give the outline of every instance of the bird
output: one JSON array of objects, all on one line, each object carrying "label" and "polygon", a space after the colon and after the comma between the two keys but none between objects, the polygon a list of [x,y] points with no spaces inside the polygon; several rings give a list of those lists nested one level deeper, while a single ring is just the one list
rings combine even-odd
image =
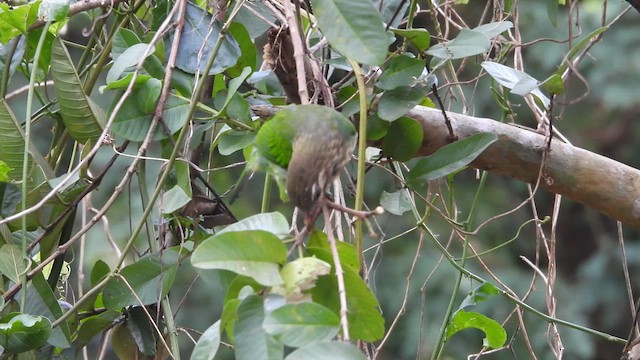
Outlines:
[{"label": "bird", "polygon": [[[279,184],[283,184],[279,179],[285,178],[286,194],[291,202],[300,210],[306,226],[309,230],[322,210],[322,201],[327,188],[345,167],[350,160],[357,141],[357,131],[350,120],[332,108],[313,104],[287,106],[279,111],[259,129],[254,142],[254,154],[266,161]],[[286,170],[286,177],[281,171]]]}]

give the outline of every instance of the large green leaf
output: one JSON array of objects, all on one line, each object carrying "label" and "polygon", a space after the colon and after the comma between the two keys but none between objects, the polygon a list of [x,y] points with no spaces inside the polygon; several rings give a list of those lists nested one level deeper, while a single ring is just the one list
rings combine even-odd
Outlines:
[{"label": "large green leaf", "polygon": [[421,74],[425,68],[425,62],[422,60],[404,55],[400,55],[390,59],[386,65],[376,84],[377,87],[384,90],[388,90],[414,83]]},{"label": "large green leaf", "polygon": [[19,246],[11,244],[5,244],[0,249],[0,273],[8,278],[15,283],[19,283],[20,281],[19,277],[29,268],[29,261],[23,258],[21,249]]},{"label": "large green leaf", "polygon": [[427,29],[413,28],[415,29],[392,29],[392,32],[403,37],[413,44],[418,50],[422,52],[428,48],[430,44],[430,35]]},{"label": "large green leaf", "polygon": [[371,0],[312,0],[311,2],[318,25],[332,47],[348,58],[367,65],[381,65],[385,60],[389,43],[381,17]]},{"label": "large green leaf", "polygon": [[63,121],[66,127],[73,139],[81,143],[98,138],[102,132],[102,126],[105,122],[105,118],[104,111],[91,100],[83,91],[83,85],[79,78],[72,62],[69,54],[61,39],[58,38],[53,42],[51,64],[51,71],[55,89],[58,95],[58,100]]},{"label": "large green leaf", "polygon": [[262,298],[255,295],[250,295],[242,301],[237,310],[237,318],[234,328],[235,356],[237,360],[278,360],[282,359],[284,350],[283,345],[265,332],[262,326],[265,316],[264,311],[264,307]]},{"label": "large green leaf", "polygon": [[7,353],[19,353],[28,351],[40,347],[46,343],[51,333],[51,322],[45,317],[29,315],[30,314],[12,313],[0,319],[0,345]]},{"label": "large green leaf", "polygon": [[420,104],[424,98],[430,91],[430,87],[418,84],[415,86],[400,86],[393,89],[385,91],[380,98],[378,106],[378,116],[382,119],[389,121],[393,121],[406,114],[409,110],[413,109],[416,105]]},{"label": "large green leaf", "polygon": [[[162,257],[156,254],[151,254],[142,258],[133,264],[127,266],[121,270],[120,276],[113,279],[106,285],[103,294],[104,305],[109,309],[118,310],[126,306],[133,305],[146,305],[155,303],[169,292],[174,279],[178,263],[178,252],[174,249],[168,249],[163,252]],[[135,294],[129,289],[129,285],[133,290]]]},{"label": "large green leaf", "polygon": [[384,155],[392,158],[395,160],[403,162],[411,160],[416,154],[421,147],[424,135],[422,127],[416,120],[406,117],[401,117],[390,124],[386,135],[383,139],[382,148]]},{"label": "large green leaf", "polygon": [[[153,116],[140,107],[140,103],[137,97],[138,91],[136,90],[124,101],[120,110],[116,115],[112,128],[112,131],[117,135],[125,139],[132,141],[142,141],[145,137],[150,128]],[[170,95],[163,111],[163,119],[171,135],[175,133],[186,123],[186,115],[189,105],[187,100]],[[156,128],[153,137],[154,140],[160,140],[168,137],[163,126],[159,124]],[[114,106],[118,99],[114,99]]]},{"label": "large green leaf", "polygon": [[318,342],[328,341],[338,334],[340,321],[338,316],[330,310],[323,306],[312,302],[304,302],[297,304],[291,304],[285,305],[269,313],[264,320],[263,327],[266,332],[280,341],[285,345],[291,347],[300,347]]},{"label": "large green leaf", "polygon": [[210,237],[202,242],[196,249],[191,258],[192,265],[197,268],[208,269],[229,270],[241,275],[249,276],[261,284],[267,286],[279,285],[283,283],[279,270],[280,265],[286,261],[286,247],[276,236],[268,232],[260,230],[228,232]]},{"label": "large green leaf", "polygon": [[[220,35],[222,24],[218,21],[213,19],[211,14],[193,3],[189,2],[187,4],[185,22],[180,41],[176,62],[176,67],[186,72],[193,74],[197,72],[202,73]],[[220,47],[213,64],[208,74],[212,75],[220,73],[236,64],[241,55],[240,47],[236,41],[230,34],[226,34],[223,39]],[[173,34],[169,37],[173,40]]]},{"label": "large green leaf", "polygon": [[[61,305],[65,305],[64,301],[59,301],[42,273],[38,273],[32,279],[32,283],[28,286],[27,295],[27,301],[25,305],[25,312],[46,317],[52,322],[62,316],[63,311]],[[61,348],[67,348],[71,346],[71,338],[69,328],[70,323],[75,327],[74,316],[72,316],[67,321],[52,329],[51,334],[47,341],[51,345]],[[68,303],[64,306],[70,306]]]},{"label": "large green leaf", "polygon": [[288,355],[284,360],[332,360],[336,359],[345,360],[363,360],[367,359],[363,353],[355,346],[349,343],[333,341],[334,342],[327,342],[315,343],[298,349]]},{"label": "large green leaf", "polygon": [[220,325],[221,321],[219,319],[205,331],[198,340],[191,355],[190,360],[212,360],[215,356],[219,347],[220,343],[221,333]]},{"label": "large green leaf", "polygon": [[0,159],[11,169],[8,174],[11,179],[17,181],[21,179],[23,166],[24,140],[24,133],[22,128],[18,122],[15,116],[4,99],[0,99]]},{"label": "large green leaf", "polygon": [[433,56],[444,59],[457,59],[477,55],[488,52],[490,49],[491,45],[489,37],[482,33],[467,29],[462,29],[456,38],[452,40],[437,44],[428,49],[426,53]]},{"label": "large green leaf", "polygon": [[[343,272],[347,301],[348,321],[351,338],[371,342],[378,340],[384,335],[384,320],[378,308],[379,306],[377,299],[355,269],[347,263],[341,261],[344,273]],[[311,291],[313,301],[326,307],[339,314],[340,308],[337,279],[334,269],[331,275],[320,277],[317,281],[316,285]],[[307,249],[310,254],[328,263],[332,264],[332,268],[335,269],[331,252],[326,249],[316,247]],[[339,247],[339,254],[345,251],[346,247]]]},{"label": "large green leaf", "polygon": [[241,51],[241,54],[236,64],[225,71],[229,76],[236,77],[240,76],[245,67],[249,67],[251,71],[255,70],[257,57],[256,46],[253,42],[245,26],[238,22],[233,22],[229,28],[229,32],[238,43]]},{"label": "large green leaf", "polygon": [[505,329],[496,321],[481,314],[473,312],[467,312],[459,309],[451,320],[447,329],[446,338],[448,339],[458,332],[468,328],[475,328],[485,332],[486,337],[483,341],[483,347],[495,349],[502,347],[506,341],[507,337]]},{"label": "large green leaf", "polygon": [[217,233],[219,235],[223,233],[230,232],[248,230],[262,230],[267,231],[277,236],[278,238],[283,239],[287,237],[290,237],[289,232],[290,227],[287,220],[282,213],[276,212],[269,213],[261,213],[247,217],[233,224],[229,225]]},{"label": "large green leaf", "polygon": [[420,159],[411,170],[407,176],[407,182],[414,186],[448,175],[461,169],[473,161],[478,156],[489,146],[498,139],[497,135],[490,133],[479,133],[447,145],[439,149],[430,156]]},{"label": "large green leaf", "polygon": [[11,39],[21,34],[27,34],[27,20],[31,5],[31,4],[13,7],[8,4],[3,2],[4,3],[0,3],[0,43],[5,44]]}]

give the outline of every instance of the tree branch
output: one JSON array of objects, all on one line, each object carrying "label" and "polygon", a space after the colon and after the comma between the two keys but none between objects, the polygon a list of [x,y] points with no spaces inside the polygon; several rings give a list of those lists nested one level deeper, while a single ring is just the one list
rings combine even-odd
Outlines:
[{"label": "tree branch", "polygon": [[[592,152],[554,140],[547,161],[540,184],[541,188],[554,193],[560,194],[603,213],[632,227],[640,230],[640,170],[631,167]],[[461,139],[482,132],[491,132],[497,134],[499,139],[482,153],[470,166],[506,176],[528,183],[535,183],[539,173],[544,150],[546,145],[545,136],[530,130],[484,118],[479,118],[447,112],[456,135]],[[440,110],[417,106],[406,115],[419,121],[424,131],[424,140],[419,155],[429,155],[448,143],[448,133],[443,116]]]}]

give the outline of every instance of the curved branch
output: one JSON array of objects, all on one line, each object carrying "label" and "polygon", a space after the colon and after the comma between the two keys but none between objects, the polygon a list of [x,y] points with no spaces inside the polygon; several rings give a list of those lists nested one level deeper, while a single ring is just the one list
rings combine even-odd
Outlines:
[{"label": "curved branch", "polygon": [[[553,141],[544,172],[544,178],[540,182],[540,187],[548,191],[565,196],[605,214],[632,227],[640,229],[640,170],[586,150],[557,141]],[[447,113],[456,135],[461,139],[481,132],[491,132],[497,134],[499,139],[482,153],[470,166],[506,176],[528,183],[535,183],[538,176],[546,143],[545,136],[530,130],[484,118],[479,118],[453,113]],[[440,110],[418,106],[409,112],[408,116],[420,122],[424,132],[424,140],[419,155],[429,155],[448,143],[448,133],[443,116]]]}]

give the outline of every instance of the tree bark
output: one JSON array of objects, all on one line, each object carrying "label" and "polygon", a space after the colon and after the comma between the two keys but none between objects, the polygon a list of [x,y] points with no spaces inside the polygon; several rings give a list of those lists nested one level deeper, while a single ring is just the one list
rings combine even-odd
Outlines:
[{"label": "tree bark", "polygon": [[[540,181],[540,187],[548,191],[562,195],[605,214],[610,217],[634,228],[640,229],[640,171],[611,159],[574,146],[553,140]],[[491,132],[497,134],[499,139],[483,152],[471,165],[475,168],[510,177],[525,182],[533,184],[537,181],[546,145],[546,137],[534,131],[484,118],[479,118],[448,112],[455,134],[461,139],[483,132]],[[441,110],[417,106],[406,115],[420,122],[424,132],[424,140],[419,155],[429,155],[448,143],[449,136]]]}]

